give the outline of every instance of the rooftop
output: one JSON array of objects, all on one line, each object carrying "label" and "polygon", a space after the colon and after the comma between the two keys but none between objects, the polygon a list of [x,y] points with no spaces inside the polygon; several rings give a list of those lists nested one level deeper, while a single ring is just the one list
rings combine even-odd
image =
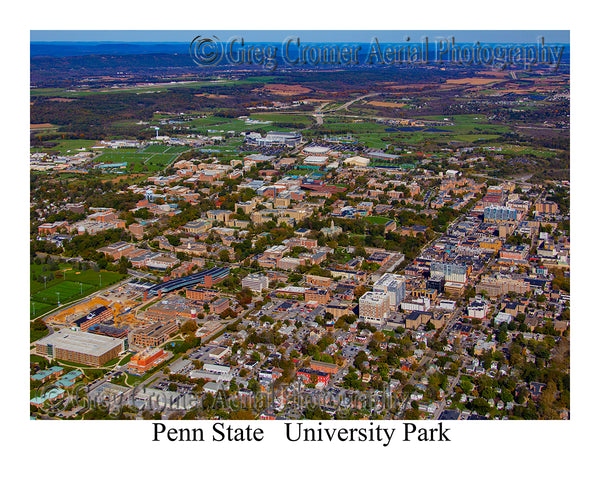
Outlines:
[{"label": "rooftop", "polygon": [[116,339],[109,337],[82,332],[78,332],[67,329],[63,329],[37,342],[36,345],[53,346],[51,347],[74,351],[95,356],[99,356],[116,347],[123,344],[122,340]]}]

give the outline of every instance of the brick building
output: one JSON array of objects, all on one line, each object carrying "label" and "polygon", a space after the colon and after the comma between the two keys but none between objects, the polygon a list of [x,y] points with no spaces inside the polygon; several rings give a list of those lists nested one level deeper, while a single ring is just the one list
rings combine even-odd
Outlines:
[{"label": "brick building", "polygon": [[165,323],[156,323],[146,326],[134,331],[132,335],[132,343],[138,346],[145,347],[155,347],[167,341],[170,335],[178,330],[177,324],[174,322],[169,322]]}]

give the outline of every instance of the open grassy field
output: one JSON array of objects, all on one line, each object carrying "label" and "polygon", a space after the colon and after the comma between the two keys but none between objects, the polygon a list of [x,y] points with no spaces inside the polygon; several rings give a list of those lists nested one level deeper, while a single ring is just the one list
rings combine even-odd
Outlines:
[{"label": "open grassy field", "polygon": [[440,115],[418,116],[414,117],[417,119],[433,121],[450,121],[456,125],[477,123],[481,124],[481,123],[485,124],[487,122],[487,118],[483,115],[471,114],[466,114],[462,115]]},{"label": "open grassy field", "polygon": [[378,225],[383,225],[392,220],[392,219],[386,217],[380,216],[368,216],[364,219],[371,223]]},{"label": "open grassy field", "polygon": [[107,88],[91,90],[68,90],[60,88],[44,88],[30,89],[30,97],[47,97],[47,96],[68,98],[99,94],[108,94],[128,92],[132,92],[141,94],[146,93],[156,93],[179,88],[198,88],[219,85],[236,85],[268,83],[277,81],[277,77],[269,76],[261,76],[257,77],[249,77],[245,79],[236,80],[222,79],[211,79],[199,81],[175,81],[164,83],[141,84],[115,88]]},{"label": "open grassy field", "polygon": [[371,133],[378,132],[385,133],[386,128],[390,128],[383,124],[372,122],[345,122],[332,116],[331,118],[326,118],[324,125],[324,128],[328,128],[344,130],[351,133]]},{"label": "open grassy field", "polygon": [[171,154],[178,154],[187,151],[190,147],[171,145],[152,144],[145,147],[143,151],[145,153],[150,153]]},{"label": "open grassy field", "polygon": [[183,146],[176,146],[150,145],[140,152],[124,151],[105,152],[94,160],[101,163],[127,163],[126,171],[131,173],[154,172],[160,171],[166,167],[176,159],[178,155],[189,149]]},{"label": "open grassy field", "polygon": [[272,121],[275,126],[278,123],[298,123],[303,125],[308,126],[314,123],[312,116],[290,113],[256,113],[250,117],[260,120]]},{"label": "open grassy field", "polygon": [[[311,117],[306,115],[275,113],[253,113],[249,118],[256,120],[272,122],[263,124],[248,124],[242,119],[235,119],[219,117],[211,117],[196,119],[186,123],[196,131],[204,132],[209,134],[214,133],[238,132],[251,131],[257,129],[287,131],[292,129],[284,125],[292,123],[306,127],[315,122]],[[216,132],[208,132],[213,129]]]},{"label": "open grassy field", "polygon": [[555,157],[558,153],[549,149],[546,150],[542,149],[529,147],[516,145],[506,144],[497,144],[491,143],[490,146],[502,147],[502,153],[506,153],[520,155],[534,155],[539,157],[550,158]]},{"label": "open grassy field", "polygon": [[394,108],[400,108],[406,106],[406,103],[395,102],[377,101],[371,101],[367,104],[372,105],[377,107]]},{"label": "open grassy field", "polygon": [[452,136],[452,140],[460,141],[465,142],[472,142],[480,140],[492,140],[498,138],[498,135],[478,134],[470,134],[465,135],[458,135]]},{"label": "open grassy field", "polygon": [[[123,279],[125,275],[110,271],[75,270],[71,264],[61,263],[58,270],[52,272],[43,270],[44,265],[30,265],[30,318],[35,318],[57,307],[59,299],[61,304],[68,303],[88,295],[93,292]],[[54,273],[55,278],[44,283],[40,276],[47,276]]]},{"label": "open grassy field", "polygon": [[53,151],[57,151],[62,154],[75,154],[81,152],[79,151],[88,150],[98,142],[94,140],[78,140],[67,139],[63,140],[58,140],[57,145],[49,148],[30,147],[31,153],[38,152]]}]

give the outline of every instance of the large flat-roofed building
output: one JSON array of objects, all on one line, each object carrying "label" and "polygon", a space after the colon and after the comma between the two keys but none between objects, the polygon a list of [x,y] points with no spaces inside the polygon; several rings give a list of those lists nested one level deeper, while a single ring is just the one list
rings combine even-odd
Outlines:
[{"label": "large flat-roofed building", "polygon": [[426,289],[435,289],[439,293],[443,293],[445,280],[443,274],[438,272],[432,275],[426,282]]},{"label": "large flat-roofed building", "polygon": [[169,256],[165,255],[160,255],[153,257],[146,262],[146,267],[161,270],[166,270],[175,266],[180,263],[180,260],[174,257]]},{"label": "large flat-roofed building", "polygon": [[516,209],[508,207],[496,205],[491,206],[484,207],[484,220],[492,222],[513,221],[517,221],[520,217],[519,213]]},{"label": "large flat-roofed building", "polygon": [[304,298],[305,302],[309,302],[313,301],[322,304],[326,304],[330,299],[330,292],[328,289],[312,288],[307,288],[304,293]]},{"label": "large flat-roofed building", "polygon": [[378,292],[390,293],[390,307],[395,308],[404,300],[406,292],[405,280],[404,276],[394,274],[390,273],[386,273],[375,282],[373,286],[373,291]]},{"label": "large flat-roofed building", "polygon": [[54,359],[64,360],[94,366],[101,366],[112,359],[117,357],[124,349],[124,340],[110,337],[83,332],[73,331],[69,329],[64,329],[36,342],[36,353],[48,356]]},{"label": "large flat-roofed building", "polygon": [[217,298],[209,304],[209,309],[210,313],[217,314],[219,315],[225,311],[230,307],[230,303],[229,298]]},{"label": "large flat-roofed building", "polygon": [[254,292],[260,293],[264,290],[268,289],[269,284],[269,280],[267,276],[256,273],[249,275],[242,279],[242,288],[248,288]]},{"label": "large flat-roofed building", "polygon": [[307,284],[319,287],[323,287],[326,288],[331,287],[333,283],[333,279],[328,277],[324,277],[315,275],[309,275],[305,275],[305,280]]},{"label": "large flat-roofed building", "polygon": [[144,235],[144,225],[137,223],[131,223],[128,228],[129,230],[136,239],[142,239]]},{"label": "large flat-roofed building", "polygon": [[445,282],[456,282],[464,284],[467,280],[468,272],[467,266],[463,264],[434,261],[431,263],[430,270],[431,276],[443,275]]},{"label": "large flat-roofed building", "polygon": [[170,334],[177,331],[178,327],[175,322],[169,322],[167,323],[156,323],[139,329],[133,332],[132,343],[139,346],[146,347],[157,347],[168,339]]},{"label": "large flat-roofed building", "polygon": [[551,202],[546,201],[542,202],[539,202],[535,204],[535,206],[536,212],[543,213],[549,213],[553,214],[558,213],[558,206],[555,202]]},{"label": "large flat-roofed building", "polygon": [[506,294],[510,292],[515,292],[521,294],[528,292],[530,289],[530,285],[522,279],[514,279],[509,277],[501,276],[491,277],[493,276],[485,276],[481,278],[481,282],[476,287],[476,293],[480,294],[484,292],[491,297],[495,297]]},{"label": "large flat-roofed building", "polygon": [[357,156],[355,156],[344,160],[344,164],[349,166],[360,167],[366,167],[370,164],[370,159],[363,157]]},{"label": "large flat-roofed building", "polygon": [[174,321],[182,323],[195,317],[197,311],[197,307],[193,301],[187,299],[177,295],[174,295],[150,306],[145,312],[145,319],[150,322],[163,322]]},{"label": "large flat-roofed building", "polygon": [[368,322],[381,323],[388,315],[390,311],[390,294],[382,292],[366,292],[359,300],[359,318]]},{"label": "large flat-roofed building", "polygon": [[167,358],[168,354],[164,352],[162,348],[154,348],[145,350],[134,354],[126,367],[130,372],[138,375],[142,375],[151,369],[163,362]]},{"label": "large flat-roofed building", "polygon": [[304,163],[308,165],[312,165],[323,166],[327,164],[328,158],[327,156],[313,155],[309,155],[304,159]]},{"label": "large flat-roofed building", "polygon": [[97,251],[111,257],[115,260],[119,260],[122,256],[126,256],[130,253],[137,249],[136,248],[135,245],[125,242],[120,241],[97,250]]},{"label": "large flat-roofed building", "polygon": [[71,322],[71,326],[76,329],[85,332],[91,327],[105,320],[112,318],[113,314],[108,308],[102,305],[83,316]]},{"label": "large flat-roofed building", "polygon": [[247,143],[260,146],[283,145],[290,147],[294,147],[302,142],[302,134],[295,132],[279,132],[271,131],[264,137],[257,133],[253,132],[246,135],[245,139]]},{"label": "large flat-roofed building", "polygon": [[210,301],[214,298],[218,296],[219,292],[217,290],[207,289],[197,288],[199,289],[192,289],[188,288],[185,292],[186,292],[186,298],[192,300],[204,302]]}]

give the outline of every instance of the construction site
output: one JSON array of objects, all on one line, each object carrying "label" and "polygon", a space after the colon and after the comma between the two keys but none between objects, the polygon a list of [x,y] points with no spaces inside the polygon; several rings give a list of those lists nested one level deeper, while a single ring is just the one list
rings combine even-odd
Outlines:
[{"label": "construction site", "polygon": [[139,293],[131,290],[124,286],[120,286],[115,289],[90,298],[52,314],[46,318],[46,322],[50,325],[63,328],[77,328],[81,325],[87,325],[86,329],[97,323],[92,320],[98,311],[102,311],[102,316],[99,320],[105,325],[113,326],[120,329],[124,328],[129,329],[137,327],[147,322],[136,314],[136,309],[141,305]]}]

